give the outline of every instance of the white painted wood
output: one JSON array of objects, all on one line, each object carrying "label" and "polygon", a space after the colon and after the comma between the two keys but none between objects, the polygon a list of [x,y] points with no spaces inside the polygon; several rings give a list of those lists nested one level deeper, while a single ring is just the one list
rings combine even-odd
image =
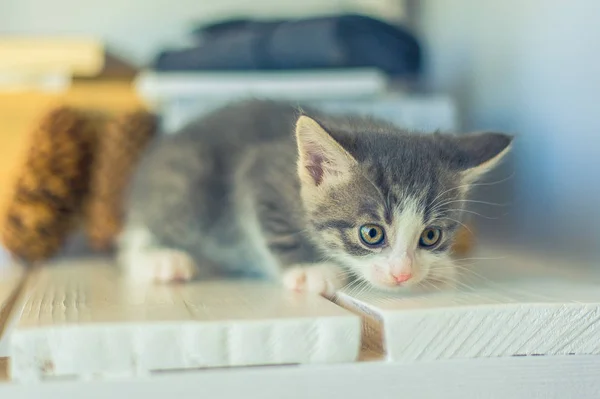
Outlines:
[{"label": "white painted wood", "polygon": [[212,367],[279,364],[348,362],[357,359],[360,343],[360,319],[319,296],[289,292],[276,286],[258,282],[205,282],[177,285],[137,285],[120,278],[117,269],[99,260],[68,265],[48,266],[30,275],[24,290],[24,306],[19,322],[11,338],[11,373],[13,380],[30,381],[52,376],[74,376],[78,377],[103,376],[142,375],[150,371]]},{"label": "white painted wood", "polygon": [[444,291],[432,289],[428,292],[392,297],[387,294],[341,292],[335,301],[364,315],[366,324],[373,326],[366,335],[375,346],[379,343],[390,360],[401,362],[430,361],[440,359],[492,357],[535,354],[552,355],[575,354],[600,354],[600,280],[597,275],[571,264],[518,254],[509,254],[501,258],[475,261],[479,264],[463,270],[462,276],[455,288]]},{"label": "white painted wood", "polygon": [[176,98],[199,98],[221,100],[236,100],[242,97],[265,97],[292,100],[334,98],[371,98],[385,93],[388,79],[382,72],[372,67],[363,69],[343,70],[278,71],[274,73],[268,71],[242,72],[159,72],[145,71],[136,78],[135,85],[138,92],[149,101],[158,103]]},{"label": "white painted wood", "polygon": [[[360,98],[337,92],[327,85],[320,89],[328,91],[328,96],[319,95],[317,99],[310,99],[300,96],[296,93],[283,91],[279,93],[273,92],[269,97],[280,98],[292,98],[296,101],[333,113],[352,114],[364,114],[383,119],[410,130],[429,131],[439,130],[444,131],[456,131],[458,127],[458,115],[455,102],[451,97],[435,94],[407,94],[401,91],[389,91],[383,95],[371,96],[364,95]],[[230,97],[216,97],[195,95],[186,97],[180,94],[172,93],[169,97],[163,98],[157,106],[160,110],[162,116],[164,129],[168,133],[173,133],[195,119],[231,101]],[[343,85],[354,87],[354,83],[348,84]]]},{"label": "white painted wood", "polygon": [[6,336],[10,330],[10,319],[11,311],[16,298],[17,291],[24,276],[23,269],[12,265],[7,265],[4,267],[0,267],[0,357],[6,357],[8,352]]},{"label": "white painted wood", "polygon": [[202,397],[225,399],[282,399],[320,399],[343,398],[347,399],[426,398],[463,399],[467,398],[504,399],[596,399],[600,397],[600,356],[541,356],[527,357],[460,359],[404,364],[384,362],[361,362],[349,364],[286,366],[224,369],[200,371],[160,373],[138,378],[128,378],[120,380],[60,381],[38,384],[0,383],[0,398],[43,399],[85,398],[90,399],[126,399],[130,398],[157,399],[173,398],[184,399],[196,399]]}]

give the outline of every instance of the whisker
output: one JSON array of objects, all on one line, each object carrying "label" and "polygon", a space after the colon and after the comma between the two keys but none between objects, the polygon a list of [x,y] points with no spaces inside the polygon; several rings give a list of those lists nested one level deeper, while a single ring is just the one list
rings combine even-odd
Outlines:
[{"label": "whisker", "polygon": [[347,293],[352,296],[356,296],[361,292],[363,291],[364,287],[365,284],[369,284],[367,282],[361,279],[357,279],[359,280],[356,280],[356,285]]},{"label": "whisker", "polygon": [[340,289],[340,291],[351,291],[354,287],[360,283],[360,280],[357,279],[350,282]]},{"label": "whisker", "polygon": [[446,219],[461,225],[462,226],[468,231],[472,234],[474,234],[472,230],[470,228],[460,221],[449,217],[444,217],[440,220]]},{"label": "whisker", "polygon": [[468,287],[470,295],[474,295],[485,301],[490,301],[489,297],[485,298],[471,291],[476,289],[475,285],[469,285],[465,279],[471,277],[475,277],[475,279],[471,282],[477,285],[482,284],[480,288],[493,288],[495,291],[495,295],[501,300],[509,302],[512,302],[514,297],[514,291],[510,290],[494,281],[468,268],[457,265],[457,270],[459,273],[459,277],[447,276],[447,280],[451,281],[464,287]]},{"label": "whisker", "polygon": [[439,217],[443,216],[446,212],[464,212],[469,214],[473,214],[482,218],[490,220],[497,220],[500,218],[496,217],[492,217],[484,215],[481,214],[471,210],[465,209],[455,208],[451,208],[453,209],[448,209],[438,214],[438,218]]},{"label": "whisker", "polygon": [[469,268],[463,266],[457,265],[456,264],[456,268],[463,272],[466,272],[470,273],[470,274],[482,279],[484,282],[495,284],[494,281],[474,271]]},{"label": "whisker", "polygon": [[431,281],[429,280],[423,280],[425,281],[431,286],[438,290],[438,291],[443,292],[443,290],[441,289]]},{"label": "whisker", "polygon": [[361,280],[357,280],[357,284],[352,287],[348,292],[347,290],[347,294],[353,297],[357,297],[358,296],[360,292],[362,292],[365,282]]},{"label": "whisker", "polygon": [[441,197],[447,193],[452,191],[455,190],[463,188],[468,188],[480,186],[490,186],[502,183],[514,177],[515,173],[513,172],[511,175],[503,179],[493,182],[483,183],[467,184],[459,185],[444,191],[437,196],[432,201],[432,207],[436,207],[436,201]]},{"label": "whisker", "polygon": [[343,281],[349,281],[353,280],[353,275],[349,273],[338,273],[334,276],[337,278],[342,280]]},{"label": "whisker", "polygon": [[503,256],[501,257],[471,257],[463,258],[453,259],[454,262],[459,262],[469,260],[479,260],[477,261],[484,260],[502,260],[510,258],[507,256]]},{"label": "whisker", "polygon": [[371,289],[370,283],[366,281],[364,281],[364,284],[361,290],[358,295],[362,296],[363,295],[366,293],[368,293]]},{"label": "whisker", "polygon": [[[475,200],[465,199],[455,199],[441,203],[437,205],[431,209],[431,213],[434,214],[440,212],[440,208],[455,203],[479,203],[488,205],[493,206],[504,207],[509,206],[509,204],[491,203],[493,202]],[[455,208],[447,209],[442,209],[441,212],[450,211],[452,210],[457,211],[465,210],[463,209],[466,207],[460,206]]]},{"label": "whisker", "polygon": [[433,208],[432,209],[432,213],[433,213],[439,209],[440,207],[455,203],[461,203],[482,204],[491,206],[506,207],[510,206],[512,204],[510,203],[505,203],[505,204],[479,200],[463,199],[453,199],[455,200],[450,200],[437,205]]},{"label": "whisker", "polygon": [[461,291],[461,292],[466,293],[475,297],[481,300],[482,302],[489,301],[489,298],[487,298],[481,295],[476,293],[476,287],[472,285],[470,285],[458,279],[449,279],[452,283],[456,284],[466,289],[465,291]]}]

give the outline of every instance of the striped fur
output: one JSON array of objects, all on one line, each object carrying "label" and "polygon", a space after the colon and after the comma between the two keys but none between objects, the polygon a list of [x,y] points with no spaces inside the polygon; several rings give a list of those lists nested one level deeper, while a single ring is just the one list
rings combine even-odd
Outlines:
[{"label": "striped fur", "polygon": [[[329,290],[338,288],[352,276],[369,282],[372,287],[394,290],[417,285],[431,277],[442,278],[452,270],[450,246],[461,220],[464,202],[470,185],[499,161],[510,148],[511,137],[495,133],[460,135],[410,133],[387,123],[367,118],[328,115],[313,109],[300,110],[286,103],[252,100],[229,105],[191,124],[176,135],[159,138],[145,155],[134,180],[128,204],[128,222],[121,248],[128,271],[152,267],[148,252],[182,253],[194,261],[197,272],[183,274],[200,276],[218,274],[253,276],[275,279],[294,289]],[[385,230],[385,244],[375,249],[360,240],[359,229],[364,224],[377,224]],[[434,248],[419,248],[419,238],[424,229],[432,226],[442,230],[442,239]],[[394,274],[403,274],[410,265],[411,278],[399,284]],[[132,274],[160,281],[170,281],[150,272]],[[134,237],[137,231],[144,234],[143,239]]]}]

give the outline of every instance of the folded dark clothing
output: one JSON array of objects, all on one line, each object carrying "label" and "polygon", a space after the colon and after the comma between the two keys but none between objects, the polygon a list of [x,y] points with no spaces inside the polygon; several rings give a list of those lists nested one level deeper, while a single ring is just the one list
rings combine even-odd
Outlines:
[{"label": "folded dark clothing", "polygon": [[190,48],[181,50],[166,50],[160,53],[154,62],[153,69],[160,71],[198,71],[287,70],[373,67],[392,75],[414,75],[420,71],[422,59],[420,46],[416,38],[402,27],[394,26],[373,18],[357,15],[344,15],[344,16],[272,21],[232,20],[198,28],[193,34],[198,38],[196,45]]}]

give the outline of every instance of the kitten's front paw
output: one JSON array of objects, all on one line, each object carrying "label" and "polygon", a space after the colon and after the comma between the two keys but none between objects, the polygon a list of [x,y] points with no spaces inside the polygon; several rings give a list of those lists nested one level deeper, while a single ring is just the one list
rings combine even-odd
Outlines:
[{"label": "kitten's front paw", "polygon": [[138,281],[146,281],[164,283],[189,281],[194,278],[197,273],[197,267],[192,257],[185,252],[171,249],[154,249],[139,254],[133,257],[129,260],[128,271],[129,277]]},{"label": "kitten's front paw", "polygon": [[283,276],[283,285],[290,290],[314,292],[326,296],[332,296],[336,291],[344,286],[346,280],[342,269],[334,265],[328,264],[317,264],[313,265],[303,265],[294,267],[286,271]]}]

